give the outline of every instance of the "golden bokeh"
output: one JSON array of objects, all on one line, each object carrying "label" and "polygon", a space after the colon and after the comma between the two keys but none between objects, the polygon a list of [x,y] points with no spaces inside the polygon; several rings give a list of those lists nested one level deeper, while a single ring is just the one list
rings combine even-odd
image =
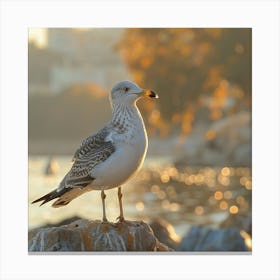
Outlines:
[{"label": "golden bokeh", "polygon": [[251,237],[246,231],[242,230],[240,231],[240,235],[244,238],[246,246],[249,248],[247,249],[251,251],[252,249],[252,239]]},{"label": "golden bokeh", "polygon": [[170,178],[167,172],[165,172],[161,175],[160,179],[161,178],[162,183],[166,183],[169,182]]},{"label": "golden bokeh", "polygon": [[233,205],[229,208],[229,212],[232,214],[237,214],[239,212],[239,208],[235,205]]},{"label": "golden bokeh", "polygon": [[201,206],[196,206],[194,211],[196,215],[202,215],[204,212],[204,208]]},{"label": "golden bokeh", "polygon": [[221,201],[219,205],[220,209],[224,210],[228,209],[228,203],[227,202],[223,200],[224,201]]},{"label": "golden bokeh", "polygon": [[223,193],[220,191],[216,191],[214,194],[214,198],[217,200],[221,200],[223,197]]},{"label": "golden bokeh", "polygon": [[204,175],[203,175],[199,173],[199,174],[196,175],[195,180],[196,184],[202,184],[203,183],[205,178]]},{"label": "golden bokeh", "polygon": [[221,174],[224,176],[229,176],[231,172],[229,167],[224,167],[223,169],[222,167]]},{"label": "golden bokeh", "polygon": [[169,205],[169,210],[174,212],[179,210],[180,208],[180,204],[174,202]]},{"label": "golden bokeh", "polygon": [[246,184],[247,180],[248,179],[244,176],[243,175],[240,179],[240,184],[244,186]]},{"label": "golden bokeh", "polygon": [[252,182],[248,180],[248,181],[245,182],[245,187],[247,190],[251,190],[252,188]]},{"label": "golden bokeh", "polygon": [[142,201],[138,201],[135,206],[138,211],[143,211],[145,207],[143,202]]},{"label": "golden bokeh", "polygon": [[172,177],[176,177],[175,178],[178,176],[178,170],[174,167],[170,167],[167,172],[168,172],[168,175]]},{"label": "golden bokeh", "polygon": [[228,186],[230,182],[230,180],[228,176],[225,176],[221,174],[218,176],[218,180],[220,184],[224,186]]},{"label": "golden bokeh", "polygon": [[155,193],[159,192],[160,188],[158,185],[153,185],[151,188],[151,192],[154,193]]}]

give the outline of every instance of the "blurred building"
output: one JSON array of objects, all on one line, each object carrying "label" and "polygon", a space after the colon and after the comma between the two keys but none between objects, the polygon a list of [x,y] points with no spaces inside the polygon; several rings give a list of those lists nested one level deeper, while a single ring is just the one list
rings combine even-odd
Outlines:
[{"label": "blurred building", "polygon": [[[36,93],[41,89],[46,92],[57,94],[73,84],[94,83],[106,88],[110,88],[116,81],[123,79],[129,79],[128,72],[122,62],[119,53],[114,49],[124,29],[113,28],[83,29],[61,28],[52,28],[47,30],[47,40],[48,42],[46,50],[41,50],[41,57],[34,56],[33,49],[29,50],[29,67],[29,71],[29,94]],[[41,62],[42,57],[49,57]]]}]

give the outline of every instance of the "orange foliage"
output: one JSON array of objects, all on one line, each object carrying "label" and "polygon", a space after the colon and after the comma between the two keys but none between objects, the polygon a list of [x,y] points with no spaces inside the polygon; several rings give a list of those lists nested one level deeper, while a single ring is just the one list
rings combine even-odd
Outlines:
[{"label": "orange foliage", "polygon": [[205,90],[212,88],[213,88],[217,87],[219,83],[222,78],[223,66],[221,65],[216,65],[209,69],[209,72],[207,77],[204,83],[203,88]]},{"label": "orange foliage", "polygon": [[[125,31],[123,38],[118,47],[119,51],[132,74],[134,80],[138,83],[157,91],[159,95],[159,115],[156,110],[149,118],[149,122],[155,131],[160,130],[161,136],[168,131],[180,128],[182,137],[186,137],[191,131],[195,110],[199,104],[198,100],[201,95],[209,96],[207,105],[210,109],[210,119],[217,119],[221,117],[229,95],[229,88],[235,86],[240,88],[239,95],[243,94],[243,98],[251,96],[251,29],[247,28],[130,28]],[[152,111],[148,104],[143,104],[149,116]]]},{"label": "orange foliage", "polygon": [[217,135],[215,131],[213,130],[208,130],[205,135],[205,139],[209,141],[210,141],[216,138]]},{"label": "orange foliage", "polygon": [[223,107],[225,104],[228,94],[228,82],[223,80],[224,81],[221,81],[219,86],[215,89],[214,94],[214,107]]}]

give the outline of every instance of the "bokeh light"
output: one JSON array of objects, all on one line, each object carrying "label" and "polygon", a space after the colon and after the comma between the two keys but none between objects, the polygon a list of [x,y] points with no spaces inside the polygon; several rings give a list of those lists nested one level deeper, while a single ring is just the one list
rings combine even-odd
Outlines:
[{"label": "bokeh light", "polygon": [[222,167],[221,174],[224,176],[229,176],[230,174],[230,168],[228,167],[224,167],[223,169]]},{"label": "bokeh light", "polygon": [[202,206],[198,206],[194,208],[196,209],[194,211],[196,215],[202,215],[204,212],[204,208]]},{"label": "bokeh light", "polygon": [[135,206],[138,211],[143,211],[145,207],[143,202],[141,201],[137,201],[139,202],[136,202]]},{"label": "bokeh light", "polygon": [[228,209],[228,203],[227,202],[223,200],[224,201],[221,201],[219,205],[220,209],[224,210]]},{"label": "bokeh light", "polygon": [[237,214],[239,210],[239,208],[235,205],[234,205],[229,208],[229,212],[232,214]]},{"label": "bokeh light", "polygon": [[217,200],[221,200],[223,197],[223,193],[220,191],[216,191],[214,194],[214,198]]}]

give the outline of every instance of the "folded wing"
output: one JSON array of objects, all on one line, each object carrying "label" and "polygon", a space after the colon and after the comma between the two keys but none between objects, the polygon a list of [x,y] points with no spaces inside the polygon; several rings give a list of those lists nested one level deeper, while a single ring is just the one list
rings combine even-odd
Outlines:
[{"label": "folded wing", "polygon": [[109,133],[107,126],[97,133],[88,137],[83,141],[81,145],[77,150],[73,158],[73,164],[69,172],[67,173],[57,189],[56,189],[31,203],[42,201],[41,205],[42,205],[56,198],[60,198],[51,206],[56,207],[63,206],[67,204],[72,200],[85,192],[90,190],[87,186],[93,182],[95,178],[90,175],[93,168],[97,165],[103,162],[111,156],[115,152],[115,148],[112,142],[105,140]]}]

